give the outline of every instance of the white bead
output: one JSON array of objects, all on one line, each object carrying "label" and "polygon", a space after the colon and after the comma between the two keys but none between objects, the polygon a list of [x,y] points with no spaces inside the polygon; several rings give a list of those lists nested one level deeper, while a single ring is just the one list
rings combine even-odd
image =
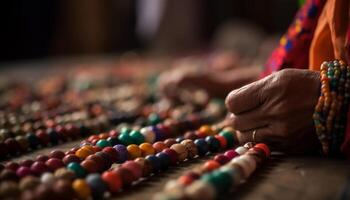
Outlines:
[{"label": "white bead", "polygon": [[238,147],[234,150],[240,155],[242,155],[248,151],[247,148],[240,146],[241,147]]},{"label": "white bead", "polygon": [[49,172],[46,172],[42,174],[40,178],[40,179],[42,183],[51,185],[52,184],[55,182],[55,178],[53,174]]},{"label": "white bead", "polygon": [[145,140],[145,142],[152,143],[154,143],[156,138],[156,136],[154,132],[152,131],[152,127],[145,127],[140,130],[140,131],[143,136],[144,136]]},{"label": "white bead", "polygon": [[186,186],[185,193],[187,198],[195,200],[199,199],[204,200],[210,200],[215,199],[216,194],[214,189],[213,186],[206,182],[199,180],[197,180],[187,187]]},{"label": "white bead", "polygon": [[176,198],[174,199],[179,199],[183,198],[185,193],[184,194],[185,190],[184,186],[179,183],[175,180],[171,180],[166,183],[164,190],[165,193],[170,196]]}]

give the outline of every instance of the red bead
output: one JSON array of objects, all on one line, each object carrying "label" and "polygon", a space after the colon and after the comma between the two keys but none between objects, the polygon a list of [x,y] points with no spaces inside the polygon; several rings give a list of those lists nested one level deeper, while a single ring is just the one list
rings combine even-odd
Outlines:
[{"label": "red bead", "polygon": [[82,167],[89,173],[94,173],[99,171],[98,164],[97,166],[96,162],[90,159],[87,159],[85,160],[80,163],[81,167]]},{"label": "red bead", "polygon": [[175,150],[168,148],[165,149],[161,152],[167,153],[165,154],[169,155],[171,164],[174,165],[178,162],[178,155]]},{"label": "red bead", "polygon": [[136,179],[133,174],[129,169],[123,167],[119,167],[113,170],[113,171],[118,174],[122,181],[122,185],[124,186],[128,186],[132,184],[132,182],[136,180]]},{"label": "red bead", "polygon": [[171,138],[167,139],[163,142],[168,146],[166,147],[170,147],[174,144],[177,143],[175,139]]},{"label": "red bead", "polygon": [[37,130],[36,134],[35,134],[38,138],[40,142],[41,145],[46,146],[49,144],[50,140],[50,136],[43,130]]},{"label": "red bead", "polygon": [[64,167],[64,164],[62,160],[57,158],[51,158],[49,159],[45,162],[45,163],[50,170],[53,171],[54,171],[62,167]]},{"label": "red bead", "polygon": [[48,171],[48,167],[46,166],[44,162],[38,161],[34,162],[31,166],[30,169],[35,175],[39,175],[47,171]]},{"label": "red bead", "polygon": [[50,152],[49,157],[52,158],[63,159],[63,158],[65,155],[65,153],[61,151],[57,150],[54,150]]},{"label": "red bead", "polygon": [[269,148],[266,144],[262,143],[258,143],[260,144],[257,144],[253,147],[259,148],[263,150],[267,158],[268,157],[269,157],[271,153],[270,154],[270,149]]},{"label": "red bead", "polygon": [[30,159],[25,159],[27,160],[20,161],[20,163],[18,163],[22,166],[30,167],[34,162],[34,161]]},{"label": "red bead", "polygon": [[29,167],[28,167],[23,166],[19,167],[16,171],[17,176],[21,178],[32,174],[32,172]]},{"label": "red bead", "polygon": [[18,142],[12,138],[9,138],[5,140],[4,143],[5,144],[7,149],[10,154],[14,155],[18,153],[20,149],[20,146]]},{"label": "red bead", "polygon": [[133,174],[136,179],[138,179],[142,177],[142,169],[140,165],[134,161],[126,161],[123,165],[122,163],[122,167],[129,169]]},{"label": "red bead", "polygon": [[46,159],[47,161],[49,157],[45,155],[38,155],[35,160],[37,161],[46,162]]},{"label": "red bead", "polygon": [[75,162],[80,163],[80,158],[78,157],[74,154],[69,154],[65,156],[62,160],[65,165],[67,165],[72,162]]},{"label": "red bead", "polygon": [[216,161],[222,165],[223,165],[230,161],[229,157],[226,156],[222,154],[219,154],[215,156],[214,159]]},{"label": "red bead", "polygon": [[107,167],[105,162],[103,158],[97,155],[93,154],[91,155],[90,155],[84,160],[92,160],[96,163],[98,170],[99,171],[103,170]]},{"label": "red bead", "polygon": [[219,140],[221,148],[221,149],[225,149],[227,146],[227,142],[226,138],[220,135],[215,135],[214,137]]},{"label": "red bead", "polygon": [[112,147],[104,147],[102,151],[108,154],[112,159],[113,163],[115,163],[117,161],[118,157],[118,152]]},{"label": "red bead", "polygon": [[229,150],[225,152],[224,155],[226,156],[231,160],[236,157],[240,155],[234,150]]},{"label": "red bead", "polygon": [[121,189],[122,185],[122,181],[121,178],[118,173],[117,173],[113,171],[107,171],[102,174],[102,179],[103,179],[105,183],[107,183],[110,192],[111,191],[113,193],[117,192]]},{"label": "red bead", "polygon": [[109,136],[112,137],[117,137],[119,134],[119,132],[115,130],[111,130],[109,133]]},{"label": "red bead", "polygon": [[5,168],[8,169],[15,171],[21,166],[17,163],[15,162],[8,162],[5,164]]}]

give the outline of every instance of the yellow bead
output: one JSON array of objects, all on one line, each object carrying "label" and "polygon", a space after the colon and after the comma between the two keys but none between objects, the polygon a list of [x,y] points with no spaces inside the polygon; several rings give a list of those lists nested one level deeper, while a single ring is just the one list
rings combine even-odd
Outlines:
[{"label": "yellow bead", "polygon": [[145,156],[149,155],[153,155],[155,154],[155,150],[150,143],[143,143],[141,144],[140,144],[139,148],[141,149],[142,155],[142,156],[146,157]]},{"label": "yellow bead", "polygon": [[74,190],[75,190],[77,195],[79,198],[80,199],[88,199],[90,197],[91,193],[90,187],[88,185],[83,179],[77,179],[73,182],[72,186]]},{"label": "yellow bead", "polygon": [[95,152],[87,148],[83,148],[83,147],[79,149],[75,152],[75,155],[80,158],[84,159],[90,155],[94,153]]},{"label": "yellow bead", "polygon": [[129,159],[134,159],[140,157],[141,157],[142,153],[142,152],[138,145],[132,144],[130,145],[128,145],[127,148],[128,153],[129,157]]}]

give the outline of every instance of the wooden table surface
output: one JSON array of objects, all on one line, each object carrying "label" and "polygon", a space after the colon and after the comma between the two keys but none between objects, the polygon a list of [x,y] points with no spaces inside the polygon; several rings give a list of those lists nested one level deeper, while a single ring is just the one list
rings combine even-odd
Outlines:
[{"label": "wooden table surface", "polygon": [[[316,156],[289,156],[281,154],[274,154],[270,159],[243,184],[230,193],[225,196],[225,199],[255,199],[278,200],[283,199],[292,200],[296,199],[300,200],[305,199],[337,199],[346,183],[349,176],[349,162],[341,159],[328,159]],[[166,182],[179,176],[185,171],[202,164],[212,156],[208,156],[204,158],[197,158],[181,164],[179,166],[173,167],[161,173],[141,181],[132,187],[110,198],[113,199],[123,199],[127,200],[136,199],[150,199],[157,192],[161,191]],[[37,154],[47,153],[53,149],[67,150],[80,143],[76,141],[44,149],[13,159],[15,161],[21,160],[25,158],[34,158]]]}]

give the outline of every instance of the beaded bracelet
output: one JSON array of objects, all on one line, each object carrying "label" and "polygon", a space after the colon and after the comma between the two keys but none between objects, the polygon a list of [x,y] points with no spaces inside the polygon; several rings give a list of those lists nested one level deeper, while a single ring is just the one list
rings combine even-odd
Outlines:
[{"label": "beaded bracelet", "polygon": [[164,191],[153,196],[155,200],[180,199],[216,199],[223,194],[227,194],[232,188],[232,186],[240,184],[251,175],[258,166],[261,166],[262,162],[270,156],[270,150],[266,145],[262,143],[254,145],[251,143],[247,143],[246,145],[239,147],[234,150],[232,149],[227,151],[223,154],[215,156],[213,160],[207,161],[203,166],[186,173],[178,178],[179,179],[169,181],[165,186]]},{"label": "beaded bracelet", "polygon": [[315,107],[315,110],[313,116],[316,132],[321,143],[323,152],[326,155],[335,155],[340,153],[340,147],[344,136],[350,92],[350,68],[342,61],[336,60],[322,63],[320,71],[321,79],[321,94]]}]

